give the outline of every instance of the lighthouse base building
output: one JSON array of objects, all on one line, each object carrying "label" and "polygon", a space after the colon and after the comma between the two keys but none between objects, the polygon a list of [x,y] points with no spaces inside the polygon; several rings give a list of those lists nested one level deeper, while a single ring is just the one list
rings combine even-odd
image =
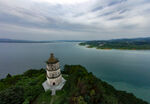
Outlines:
[{"label": "lighthouse base building", "polygon": [[59,82],[59,84],[54,86],[53,84],[52,86],[48,84],[47,79],[42,85],[45,91],[51,90],[52,92],[51,96],[52,95],[55,95],[57,90],[61,90],[63,87],[66,81],[62,76],[62,80],[60,84]]},{"label": "lighthouse base building", "polygon": [[59,62],[59,60],[55,58],[53,54],[51,54],[51,55],[48,61],[47,60],[46,71],[46,77],[47,79],[42,85],[45,91],[50,90],[52,91],[52,95],[55,95],[55,93],[57,90],[61,90],[64,85],[66,81],[62,76],[61,73]]}]

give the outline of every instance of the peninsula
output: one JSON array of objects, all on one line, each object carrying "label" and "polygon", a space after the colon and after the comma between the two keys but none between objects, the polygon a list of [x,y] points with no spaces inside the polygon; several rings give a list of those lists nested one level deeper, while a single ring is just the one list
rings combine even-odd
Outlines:
[{"label": "peninsula", "polygon": [[91,48],[104,49],[120,49],[135,50],[149,50],[150,48],[150,37],[146,37],[148,38],[141,38],[125,39],[121,39],[105,40],[96,40],[90,41],[82,42],[78,45],[84,46],[87,46],[87,48]]},{"label": "peninsula", "polygon": [[45,75],[46,71],[45,69],[35,70],[32,69],[25,72],[21,75],[19,75],[11,76],[9,73],[6,78],[0,80],[0,104],[49,104],[51,101],[51,104],[148,104],[148,102],[144,101],[143,100],[138,98],[131,93],[127,93],[126,91],[121,91],[117,90],[112,86],[105,82],[99,79],[90,72],[87,72],[87,71],[83,66],[79,65],[65,65],[63,70],[61,71],[62,75],[66,81],[65,85],[64,86],[61,91],[56,91],[56,95],[51,96],[51,92],[50,90],[45,92],[44,89],[41,84],[46,80],[46,79]]}]

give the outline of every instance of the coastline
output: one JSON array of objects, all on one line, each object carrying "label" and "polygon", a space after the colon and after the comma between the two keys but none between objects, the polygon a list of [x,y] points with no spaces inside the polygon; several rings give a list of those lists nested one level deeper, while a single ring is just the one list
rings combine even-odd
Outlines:
[{"label": "coastline", "polygon": [[100,48],[95,46],[85,45],[80,45],[80,43],[77,45],[82,46],[83,46],[87,48],[92,48],[104,50],[129,50],[134,51],[132,50],[144,51],[142,50],[146,51],[150,50],[150,49],[138,49],[134,48],[136,49],[131,49],[119,48]]}]

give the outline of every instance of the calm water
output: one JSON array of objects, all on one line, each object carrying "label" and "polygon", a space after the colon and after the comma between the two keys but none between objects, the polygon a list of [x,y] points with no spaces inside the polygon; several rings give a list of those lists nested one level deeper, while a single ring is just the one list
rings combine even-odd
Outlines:
[{"label": "calm water", "polygon": [[64,64],[80,64],[84,66],[88,69],[89,72],[93,72],[96,76],[108,82],[118,89],[125,90],[128,92],[132,92],[133,93],[137,96],[146,100],[150,102],[150,51],[140,51],[108,50],[103,50],[91,49],[83,47],[84,46],[79,46],[78,43],[0,43],[0,78],[6,77],[7,73],[15,74],[22,73],[26,70],[33,68],[45,68],[45,61],[48,59],[51,52],[55,53],[55,55],[59,58],[61,65],[62,69]]}]

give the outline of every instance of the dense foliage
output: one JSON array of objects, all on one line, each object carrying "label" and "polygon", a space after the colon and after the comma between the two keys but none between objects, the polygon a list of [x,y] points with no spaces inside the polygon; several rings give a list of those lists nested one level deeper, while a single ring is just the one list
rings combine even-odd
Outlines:
[{"label": "dense foliage", "polygon": [[141,100],[136,98],[133,94],[129,93],[127,93],[124,91],[118,91],[116,90],[110,85],[105,82],[104,82],[97,78],[91,73],[88,73],[84,67],[80,66],[70,66],[66,65],[64,69],[64,73],[69,74],[67,82],[64,88],[64,89],[67,93],[68,97],[65,96],[64,99],[68,99],[66,101],[68,100],[69,104],[147,104],[147,103]]},{"label": "dense foliage", "polygon": [[86,47],[90,48],[93,48],[94,47],[98,49],[134,49],[132,50],[136,49],[140,49],[138,50],[143,49],[150,49],[150,38],[138,38],[134,39],[118,39],[114,40],[100,41],[101,40],[93,41],[89,41],[81,43],[79,44],[82,45],[89,45]]},{"label": "dense foliage", "polygon": [[5,79],[1,79],[0,82],[0,104],[28,104],[36,99],[37,96],[43,92],[44,92],[42,87],[41,85],[43,81],[44,83],[45,77],[45,70],[43,69],[39,70],[30,70],[26,71],[23,75],[19,75],[11,76],[9,73]]},{"label": "dense foliage", "polygon": [[1,80],[0,83],[0,104],[47,104],[51,102],[53,99],[54,104],[148,104],[148,103],[140,99],[136,98],[133,94],[129,93],[127,93],[124,91],[119,91],[115,90],[112,86],[106,83],[95,77],[92,73],[88,73],[86,69],[83,67],[79,65],[65,65],[63,72],[62,70],[63,76],[67,81],[65,85],[61,91],[57,91],[55,96],[51,96],[51,91],[45,92],[41,84],[46,80],[45,77],[45,73],[44,69],[38,70],[29,70],[22,75],[13,76],[9,75],[8,74],[7,78]]},{"label": "dense foliage", "polygon": [[0,104],[23,104],[21,103],[25,100],[24,99],[23,95],[24,91],[22,87],[18,87],[14,86],[16,87],[12,87],[0,92]]}]

